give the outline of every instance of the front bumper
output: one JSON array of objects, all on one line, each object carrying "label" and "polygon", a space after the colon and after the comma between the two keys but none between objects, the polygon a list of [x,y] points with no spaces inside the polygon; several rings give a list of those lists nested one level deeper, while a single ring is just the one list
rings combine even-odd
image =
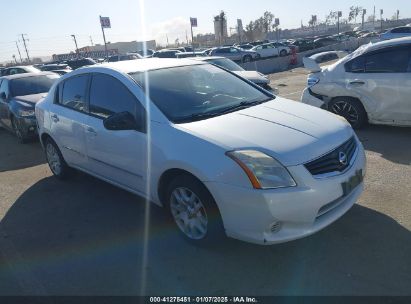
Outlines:
[{"label": "front bumper", "polygon": [[325,102],[314,95],[310,89],[311,88],[308,88],[304,89],[301,99],[301,102],[309,105],[325,109],[327,105],[326,104]]},{"label": "front bumper", "polygon": [[327,178],[314,178],[303,165],[288,167],[288,169],[296,181],[298,186],[291,188],[267,190],[258,190],[233,186],[226,184],[210,182],[205,183],[208,188],[213,195],[219,207],[227,235],[237,239],[263,245],[268,245],[290,241],[310,235],[328,226],[347,212],[357,201],[363,190],[363,182],[344,198],[343,194],[342,183],[346,182],[360,170],[365,174],[366,159],[362,145],[358,141],[358,150],[356,158],[350,169],[343,174]]}]

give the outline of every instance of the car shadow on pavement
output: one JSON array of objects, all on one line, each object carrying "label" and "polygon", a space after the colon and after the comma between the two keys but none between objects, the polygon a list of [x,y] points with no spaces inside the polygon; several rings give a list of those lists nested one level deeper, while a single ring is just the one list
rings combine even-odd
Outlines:
[{"label": "car shadow on pavement", "polygon": [[390,161],[401,164],[411,165],[411,128],[407,127],[394,127],[390,126],[368,125],[365,129],[357,131],[358,136],[362,142],[366,150],[367,150],[379,153],[384,158]]},{"label": "car shadow on pavement", "polygon": [[[228,239],[208,247],[198,247],[184,240],[174,228],[163,209],[151,204],[149,220],[145,220],[145,203],[142,199],[89,176],[78,174],[64,183],[52,177],[46,178],[35,184],[19,197],[0,223],[0,295],[139,295],[144,285],[146,293],[153,295],[281,295],[400,295],[411,294],[411,232],[389,217],[368,208],[357,205],[341,219],[326,229],[308,238],[284,244],[265,247]],[[148,242],[144,243],[144,233],[148,227]],[[146,248],[148,253],[146,263],[142,265]]]},{"label": "car shadow on pavement", "polygon": [[2,128],[0,128],[0,172],[22,169],[35,166],[46,163],[45,157],[40,144],[39,141],[34,139],[27,144],[23,144],[19,143],[16,137],[6,130]]}]

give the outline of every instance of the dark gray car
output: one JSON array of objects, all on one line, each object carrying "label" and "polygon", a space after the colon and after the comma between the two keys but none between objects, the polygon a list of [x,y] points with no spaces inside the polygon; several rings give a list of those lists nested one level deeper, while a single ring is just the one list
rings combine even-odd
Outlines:
[{"label": "dark gray car", "polygon": [[39,73],[28,73],[2,77],[0,79],[0,125],[12,132],[16,135],[20,142],[24,143],[29,139],[37,136],[37,127],[35,115],[35,104],[45,96],[53,84],[60,76],[55,73],[49,72],[41,72]]}]

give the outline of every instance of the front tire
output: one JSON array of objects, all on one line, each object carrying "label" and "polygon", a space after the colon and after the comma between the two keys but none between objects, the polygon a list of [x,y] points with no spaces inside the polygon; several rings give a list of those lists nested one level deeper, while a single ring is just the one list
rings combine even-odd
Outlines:
[{"label": "front tire", "polygon": [[285,50],[281,50],[280,55],[281,57],[285,57],[287,55],[287,51]]},{"label": "front tire", "polygon": [[180,175],[173,179],[167,188],[166,195],[166,200],[167,207],[176,226],[186,240],[195,244],[199,244],[214,243],[225,235],[220,213],[214,199],[206,188],[200,181],[189,175]]},{"label": "front tire", "polygon": [[23,131],[22,131],[14,117],[11,118],[11,123],[13,131],[17,138],[19,142],[19,143],[26,144],[28,140],[25,136]]},{"label": "front tire", "polygon": [[339,115],[343,117],[351,124],[354,129],[360,129],[364,127],[368,121],[367,114],[362,104],[356,99],[348,97],[339,97],[331,101],[328,108],[333,113]]},{"label": "front tire", "polygon": [[49,167],[53,174],[53,175],[62,180],[66,179],[69,175],[69,173],[70,169],[64,159],[58,147],[52,139],[48,138],[45,141],[45,149],[46,157]]}]

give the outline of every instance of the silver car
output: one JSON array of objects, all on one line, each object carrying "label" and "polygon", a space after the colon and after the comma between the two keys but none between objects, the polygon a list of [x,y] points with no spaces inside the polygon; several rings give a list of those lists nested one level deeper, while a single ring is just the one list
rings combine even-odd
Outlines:
[{"label": "silver car", "polygon": [[209,55],[212,56],[219,56],[228,58],[234,61],[243,62],[251,62],[252,60],[259,59],[260,55],[256,52],[254,51],[246,50],[236,47],[231,46],[229,47],[222,47],[216,48],[212,50],[211,51]]}]

